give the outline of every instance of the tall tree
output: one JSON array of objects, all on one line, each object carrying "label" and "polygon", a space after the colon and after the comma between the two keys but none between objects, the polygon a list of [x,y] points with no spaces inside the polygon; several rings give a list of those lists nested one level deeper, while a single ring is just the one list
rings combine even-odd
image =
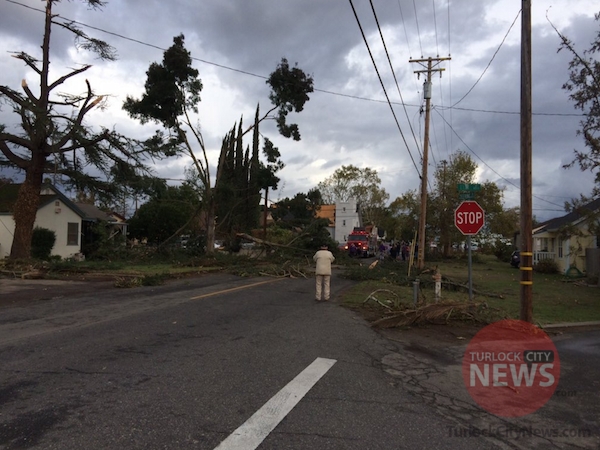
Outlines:
[{"label": "tall tree", "polygon": [[269,189],[276,190],[280,179],[276,174],[279,171],[285,167],[285,165],[281,159],[281,155],[278,148],[274,146],[272,142],[267,138],[264,139],[263,155],[266,159],[266,163],[261,162],[258,174],[257,175],[257,183],[258,187],[264,190],[264,204],[263,233],[266,237],[266,227],[267,225],[266,216],[268,209]]},{"label": "tall tree", "polygon": [[[454,211],[462,201],[459,197],[457,185],[461,183],[469,184],[475,181],[477,166],[470,156],[464,152],[459,151],[452,155],[449,162],[443,160],[438,166],[434,174],[435,181],[434,188],[429,194],[427,209],[428,222],[426,228],[428,238],[439,237],[442,245],[444,254],[448,255],[453,243],[463,240],[463,236],[454,225]],[[502,203],[502,192],[495,183],[487,181],[481,184],[481,190],[477,192],[475,200],[480,204],[486,213],[486,232],[506,232],[510,215],[503,210]],[[416,191],[409,191],[392,202],[390,206],[392,213],[400,218],[402,225],[411,231],[406,232],[403,228],[402,236],[405,240],[417,228],[420,202]]]},{"label": "tall tree", "polygon": [[[577,133],[583,137],[587,151],[575,150],[575,157],[572,163],[565,167],[569,167],[577,163],[581,170],[589,170],[595,174],[596,186],[592,195],[600,195],[600,62],[598,58],[600,51],[600,31],[597,32],[595,38],[591,43],[589,48],[579,52],[571,40],[554,28],[562,41],[558,51],[566,50],[572,54],[573,58],[569,65],[569,81],[563,84],[563,89],[569,92],[570,99],[574,102],[574,107],[583,112],[584,117],[580,123],[581,128]],[[600,12],[594,16],[596,21],[600,22]]]},{"label": "tall tree", "polygon": [[[142,123],[153,122],[163,125],[168,132],[167,140],[176,145],[191,158],[201,187],[199,204],[205,209],[205,227],[211,234],[207,233],[207,251],[214,251],[214,206],[214,192],[211,188],[211,179],[207,154],[200,128],[193,124],[191,114],[198,112],[198,104],[201,99],[200,94],[203,87],[198,70],[191,66],[191,56],[184,45],[184,35],[173,37],[173,45],[164,52],[162,63],[151,63],[146,73],[145,91],[140,100],[127,96],[122,108]],[[193,144],[187,132],[191,132],[194,141],[201,149],[201,158],[196,157]],[[157,135],[163,132],[157,130]],[[191,219],[198,215],[194,214]]]},{"label": "tall tree", "polygon": [[312,190],[307,193],[298,193],[292,198],[285,198],[279,201],[273,211],[273,216],[276,221],[282,221],[290,226],[306,226],[315,220],[317,212],[320,206],[319,200],[318,191]]},{"label": "tall tree", "polygon": [[146,238],[151,244],[161,244],[180,229],[185,233],[198,233],[194,223],[189,223],[189,217],[193,215],[198,203],[198,198],[194,189],[189,184],[185,183],[180,186],[169,186],[165,185],[154,193],[147,202],[143,204],[129,221],[129,231],[131,237],[142,239]]},{"label": "tall tree", "polygon": [[381,186],[381,180],[378,175],[376,170],[369,168],[359,168],[353,165],[347,165],[338,169],[329,177],[318,184],[317,188],[321,192],[324,203],[328,204],[332,204],[338,201],[344,202],[355,198],[359,206],[364,222],[376,224],[378,218],[377,213],[382,210],[386,202],[389,198],[389,194]]},{"label": "tall tree", "polygon": [[[131,116],[138,119],[143,123],[151,121],[161,124],[174,135],[176,142],[182,146],[193,161],[193,168],[199,181],[201,202],[204,213],[207,244],[207,251],[212,252],[214,247],[217,200],[216,192],[224,170],[223,162],[227,159],[221,155],[213,183],[210,172],[208,156],[200,128],[192,123],[191,113],[197,113],[202,87],[198,71],[191,66],[191,56],[184,46],[184,36],[180,35],[174,38],[174,44],[164,52],[163,63],[152,63],[148,69],[144,95],[139,99],[128,97],[123,107]],[[308,97],[308,93],[313,92],[313,79],[296,67],[291,68],[285,57],[266,82],[272,89],[270,96],[273,106],[258,122],[271,118],[271,113],[278,110],[276,120],[280,131],[283,135],[300,140],[297,124],[286,124],[287,116],[291,111],[301,112]],[[196,144],[201,148],[201,158],[195,157],[194,148],[185,131],[190,131]],[[256,127],[256,122],[236,138],[239,139]],[[222,148],[225,152],[230,150]]]},{"label": "tall tree", "polygon": [[[448,164],[444,161],[438,166],[435,172],[435,188],[431,195],[431,205],[428,205],[428,215],[430,219],[428,225],[428,232],[440,237],[444,253],[447,257],[453,242],[461,241],[463,237],[454,225],[454,211],[462,201],[459,197],[458,184],[462,183],[467,184],[474,183],[477,169],[477,165],[468,154],[462,151],[458,151],[452,155]],[[486,232],[489,232],[496,221],[496,217],[503,212],[502,201],[502,192],[495,183],[487,181],[481,183],[481,189],[475,194],[475,199],[482,207],[486,214]]]},{"label": "tall tree", "polygon": [[394,233],[396,237],[405,241],[410,241],[414,239],[415,233],[418,229],[420,216],[419,212],[420,202],[420,196],[418,195],[416,190],[410,190],[405,193],[391,202],[389,208],[392,217],[396,217],[398,221],[397,225],[400,229],[396,229]]},{"label": "tall tree", "polygon": [[[51,40],[51,31],[56,25],[74,34],[78,48],[95,52],[103,60],[114,60],[116,55],[113,49],[105,42],[88,36],[72,22],[62,19],[52,11],[57,0],[45,0],[45,18],[41,52],[41,59],[23,52],[15,52],[12,56],[22,61],[39,79],[39,91],[32,89],[24,79],[21,84],[21,91],[2,85],[0,89],[0,100],[9,103],[20,121],[13,131],[5,124],[0,124],[0,166],[14,167],[25,174],[13,211],[15,229],[10,258],[27,258],[30,254],[32,233],[40,197],[40,192],[44,174],[53,172],[81,190],[97,191],[107,196],[114,195],[119,189],[120,184],[108,182],[113,179],[123,180],[149,171],[142,161],[147,150],[155,156],[163,156],[166,148],[152,140],[146,143],[150,145],[144,149],[140,143],[126,138],[111,130],[103,128],[96,131],[85,124],[85,117],[92,110],[102,105],[105,97],[94,92],[89,81],[85,79],[85,91],[80,94],[61,93],[56,90],[67,81],[89,70],[92,66],[86,65],[69,71],[52,81],[49,77]],[[96,168],[103,176],[88,176],[83,169],[89,166]],[[105,2],[97,0],[88,0],[83,2],[92,8],[101,8]]]},{"label": "tall tree", "polygon": [[451,157],[449,162],[443,161],[438,165],[434,174],[435,182],[434,191],[429,194],[428,209],[427,215],[428,219],[428,229],[429,233],[439,234],[445,257],[449,254],[453,242],[459,238],[458,233],[454,225],[454,211],[460,203],[457,184],[462,183],[470,183],[474,182],[477,166],[468,154],[462,152],[458,152]]},{"label": "tall tree", "polygon": [[248,146],[244,152],[243,143],[242,120],[240,124],[235,126],[226,136],[223,141],[219,164],[222,168],[219,179],[215,185],[217,214],[217,228],[219,233],[230,235],[230,238],[235,239],[235,234],[239,232],[247,232],[258,226],[258,210],[260,199],[260,187],[258,181],[260,176],[261,164],[258,157],[258,126],[254,133],[252,155]]}]

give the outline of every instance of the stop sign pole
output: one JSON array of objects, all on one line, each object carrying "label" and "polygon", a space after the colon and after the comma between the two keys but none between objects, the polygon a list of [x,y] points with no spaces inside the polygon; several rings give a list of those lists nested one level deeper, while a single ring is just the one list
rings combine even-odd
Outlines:
[{"label": "stop sign pole", "polygon": [[463,201],[457,208],[455,211],[454,218],[455,225],[463,235],[467,235],[468,259],[468,275],[469,301],[473,301],[472,274],[472,259],[471,236],[476,234],[482,229],[485,224],[485,213],[483,209],[476,201]]}]

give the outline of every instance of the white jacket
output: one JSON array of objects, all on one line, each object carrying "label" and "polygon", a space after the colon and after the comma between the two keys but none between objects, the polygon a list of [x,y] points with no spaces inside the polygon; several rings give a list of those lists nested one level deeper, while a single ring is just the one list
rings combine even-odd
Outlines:
[{"label": "white jacket", "polygon": [[331,275],[331,264],[335,259],[332,253],[328,250],[320,250],[313,256],[313,260],[316,261],[316,275]]}]

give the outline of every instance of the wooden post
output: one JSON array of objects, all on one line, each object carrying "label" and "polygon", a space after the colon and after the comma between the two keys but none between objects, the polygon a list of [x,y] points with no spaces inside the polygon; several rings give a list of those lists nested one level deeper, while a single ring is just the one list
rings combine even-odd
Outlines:
[{"label": "wooden post", "polygon": [[441,297],[441,288],[442,276],[437,267],[434,275],[435,276],[433,276],[435,284],[435,301],[436,303],[440,301]]},{"label": "wooden post", "polygon": [[533,319],[532,314],[533,256],[532,221],[532,92],[531,57],[531,0],[522,0],[522,34],[521,57],[521,95],[520,128],[521,168],[520,172],[521,180],[521,209],[520,232],[521,237],[520,268],[521,272],[520,291],[520,319],[527,322],[531,323]]},{"label": "wooden post", "polygon": [[420,218],[418,235],[419,249],[417,257],[417,266],[420,271],[424,268],[424,259],[426,243],[426,221],[428,162],[429,132],[431,89],[431,76],[432,72],[441,72],[445,70],[444,68],[433,68],[445,60],[450,60],[450,57],[442,57],[432,58],[430,57],[425,59],[412,59],[408,61],[414,63],[418,63],[423,66],[427,63],[426,69],[415,71],[416,74],[424,73],[426,77],[424,84],[424,97],[426,101],[425,116],[425,122],[421,179],[421,185]]}]

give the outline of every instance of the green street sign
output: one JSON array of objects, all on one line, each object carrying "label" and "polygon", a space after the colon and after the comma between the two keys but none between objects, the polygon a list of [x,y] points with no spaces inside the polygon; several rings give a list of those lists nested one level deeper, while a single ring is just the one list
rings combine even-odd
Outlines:
[{"label": "green street sign", "polygon": [[459,192],[468,191],[466,192],[471,192],[480,191],[481,189],[481,184],[471,184],[459,183],[460,184],[457,184],[458,190]]},{"label": "green street sign", "polygon": [[459,192],[459,199],[462,200],[473,200],[475,197],[475,195],[473,191],[463,191]]}]

